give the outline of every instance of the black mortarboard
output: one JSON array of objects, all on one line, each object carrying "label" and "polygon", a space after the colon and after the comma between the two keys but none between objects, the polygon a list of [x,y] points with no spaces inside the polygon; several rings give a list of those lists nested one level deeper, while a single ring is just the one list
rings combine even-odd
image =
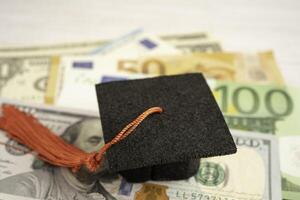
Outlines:
[{"label": "black mortarboard", "polygon": [[184,74],[186,75],[164,76],[153,78],[105,83],[98,84],[96,87],[99,107],[105,142],[109,142],[129,123],[148,108],[159,106],[164,110],[161,114],[154,114],[148,117],[138,126],[134,132],[123,140],[111,147],[107,152],[106,156],[110,171],[119,172],[128,182],[141,182],[149,180],[175,180],[188,178],[196,173],[199,167],[199,158],[230,154],[236,152],[236,147],[222,114],[202,74]]}]

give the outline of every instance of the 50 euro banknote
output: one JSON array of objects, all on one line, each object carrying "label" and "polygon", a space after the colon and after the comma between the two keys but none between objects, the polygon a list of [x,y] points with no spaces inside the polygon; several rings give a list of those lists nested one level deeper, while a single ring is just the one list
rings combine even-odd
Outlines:
[{"label": "50 euro banknote", "polygon": [[[51,199],[89,199],[119,199],[124,200],[156,199],[160,200],[169,199],[218,199],[235,200],[277,199],[281,199],[279,161],[278,156],[278,145],[274,136],[235,131],[231,131],[238,150],[234,155],[206,158],[201,159],[197,174],[186,180],[163,182],[148,182],[141,184],[135,184],[129,183],[117,174],[108,176],[104,174],[96,174],[97,179],[90,179],[99,187],[97,191],[90,190],[89,184],[82,184],[85,178],[74,174],[67,169],[47,165],[39,160],[33,152],[15,141],[6,137],[4,132],[0,132],[0,139],[3,145],[0,145],[0,198],[7,199],[20,196],[28,198]],[[89,113],[73,110],[68,110],[9,101],[2,101],[1,105],[6,104],[13,105],[24,111],[32,114],[42,123],[67,141],[89,152],[88,147],[94,146],[99,149],[103,144],[103,135],[101,127],[96,125],[101,123],[97,114]],[[90,129],[84,129],[85,125],[89,125]],[[72,141],[75,133],[77,137]],[[81,128],[76,127],[81,123]],[[252,162],[248,163],[250,158]]]},{"label": "50 euro banknote", "polygon": [[271,83],[280,85],[284,85],[284,80],[276,63],[274,55],[270,50],[265,52],[259,52],[255,54],[218,52],[216,53],[198,53],[179,55],[145,57],[138,59],[120,59],[117,68],[119,71],[135,73],[142,73],[156,75],[170,75],[195,72],[201,72],[208,77],[220,80],[224,80],[240,82],[265,83]]},{"label": "50 euro banknote", "polygon": [[[100,81],[100,77],[106,73],[111,73],[144,74],[148,76],[170,75],[183,73],[202,72],[206,77],[218,80],[227,80],[237,82],[266,83],[273,83],[277,85],[283,84],[283,80],[275,62],[272,52],[265,52],[252,55],[225,53],[200,53],[166,56],[155,55],[157,56],[144,57],[144,59],[134,58],[122,58],[122,53],[99,56],[69,56],[63,57],[57,67],[61,71],[52,75],[48,82],[54,79],[53,84],[49,83],[48,88],[49,94],[52,98],[52,102],[57,99],[56,103],[62,106],[68,106],[67,99],[73,98],[76,93],[76,88],[86,87],[87,93],[94,94],[94,85]],[[77,104],[85,108],[92,109],[97,107],[95,103],[89,106],[79,103]],[[95,95],[90,95],[85,98],[89,98],[93,101]],[[167,52],[161,49],[157,54],[163,54]]]}]

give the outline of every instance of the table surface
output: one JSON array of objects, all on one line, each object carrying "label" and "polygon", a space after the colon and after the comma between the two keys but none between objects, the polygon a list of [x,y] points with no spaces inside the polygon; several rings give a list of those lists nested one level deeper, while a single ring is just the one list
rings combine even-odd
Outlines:
[{"label": "table surface", "polygon": [[50,0],[46,1],[34,0],[29,1],[19,0],[0,0],[0,46],[41,44],[89,41],[116,37],[137,28],[142,28],[146,31],[155,34],[183,32],[197,32],[201,31],[208,32],[214,37],[220,40],[225,50],[234,51],[253,52],[261,50],[273,50],[286,82],[291,85],[300,86],[300,54],[298,49],[300,45],[300,0],[228,0],[224,1],[208,0],[150,0],[146,1],[134,0],[111,0],[107,1],[93,0]]}]

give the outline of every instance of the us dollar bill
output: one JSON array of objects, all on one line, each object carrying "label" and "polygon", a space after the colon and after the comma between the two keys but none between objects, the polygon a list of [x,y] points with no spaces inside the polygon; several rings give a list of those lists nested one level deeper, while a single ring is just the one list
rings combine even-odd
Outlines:
[{"label": "us dollar bill", "polygon": [[283,78],[276,63],[274,55],[270,50],[265,52],[259,52],[255,54],[231,53],[197,53],[181,55],[166,55],[140,58],[138,59],[120,59],[118,63],[118,70],[121,71],[135,73],[142,73],[156,75],[170,75],[195,72],[201,72],[208,77],[220,80],[224,80],[240,82],[265,83],[271,83],[281,85],[285,84]]},{"label": "us dollar bill", "polygon": [[[110,200],[123,199],[127,199],[118,196],[119,185],[121,184],[120,177],[116,174],[111,174],[104,170],[91,174],[84,170],[76,174],[72,173],[69,169],[51,166],[38,159],[34,152],[15,141],[6,137],[6,133],[0,130],[0,199],[20,199],[25,198],[66,200],[83,199],[91,200],[106,199]],[[72,110],[58,109],[47,106],[39,106],[9,101],[1,100],[1,105],[12,105],[35,116],[40,122],[66,141],[88,152],[98,150],[103,146],[104,142],[100,119],[97,113],[86,113]]]},{"label": "us dollar bill", "polygon": [[200,166],[196,175],[187,180],[181,181],[157,182],[150,181],[142,184],[137,184],[123,183],[120,193],[126,195],[135,200],[146,199],[177,199],[187,199],[212,200],[216,199],[225,200],[232,200],[249,199],[253,200],[260,199],[281,199],[280,184],[280,174],[278,156],[278,144],[274,137],[260,134],[232,131],[232,135],[238,148],[237,154],[227,156],[204,158],[200,159]]},{"label": "us dollar bill", "polygon": [[36,200],[36,198],[32,198],[19,196],[13,195],[2,193],[0,193],[0,200],[17,200],[15,199],[20,200]]},{"label": "us dollar bill", "polygon": [[48,77],[49,66],[51,65],[52,59],[48,57],[36,57],[4,57],[0,58],[0,96],[3,97],[28,101],[40,103],[44,103],[44,95],[46,90],[46,86]]},{"label": "us dollar bill", "polygon": [[222,50],[221,43],[216,40],[206,33],[196,32],[198,33],[188,33],[174,34],[163,36],[161,36],[161,39],[175,47],[179,49],[185,53],[202,52],[221,52]]},{"label": "us dollar bill", "polygon": [[295,200],[300,199],[300,159],[299,155],[300,149],[300,136],[298,135],[296,136],[290,136],[282,137],[279,139],[280,155],[280,163],[282,179],[282,187],[283,197],[284,199],[288,199]]},{"label": "us dollar bill", "polygon": [[[0,156],[0,197],[9,199],[14,195],[28,198],[53,199],[146,199],[151,197],[157,199],[249,199],[280,199],[280,175],[278,161],[277,143],[273,136],[232,131],[238,150],[237,154],[228,156],[205,158],[201,159],[199,169],[196,175],[187,180],[167,182],[149,182],[141,184],[132,184],[125,181],[121,176],[104,171],[100,173],[87,175],[82,172],[78,175],[71,173],[68,169],[51,166],[36,158],[35,153],[18,143],[6,137],[5,132],[0,132]],[[96,113],[87,113],[34,105],[2,100],[1,105],[6,104],[13,105],[24,111],[32,114],[42,123],[68,142],[88,152],[100,148],[103,144],[103,137],[100,120]],[[89,178],[92,183],[86,183],[84,178]],[[252,162],[248,163],[250,158]]]}]

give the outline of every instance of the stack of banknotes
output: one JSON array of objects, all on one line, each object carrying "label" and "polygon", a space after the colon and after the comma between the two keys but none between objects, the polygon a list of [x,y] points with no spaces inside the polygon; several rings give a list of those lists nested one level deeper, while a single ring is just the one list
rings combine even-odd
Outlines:
[{"label": "stack of banknotes", "polygon": [[201,159],[199,170],[196,175],[186,180],[165,182],[151,181],[139,184],[128,183],[121,176],[107,172],[95,174],[82,173],[74,174],[67,169],[51,166],[38,159],[34,152],[13,140],[7,138],[4,132],[0,130],[0,199],[70,199],[74,199],[168,200],[275,200],[279,199],[300,200],[300,194],[300,104],[300,88],[291,87],[287,85],[277,65],[273,52],[269,50],[258,52],[232,52],[224,51],[219,41],[203,32],[155,36],[140,30],[136,30],[115,39],[69,44],[59,44],[48,46],[0,47],[0,105],[11,104],[35,116],[45,125],[67,141],[87,151],[100,147],[104,144],[99,118],[95,87],[96,83],[196,72],[201,72],[205,76],[230,129],[238,149],[236,154],[226,156]]}]

